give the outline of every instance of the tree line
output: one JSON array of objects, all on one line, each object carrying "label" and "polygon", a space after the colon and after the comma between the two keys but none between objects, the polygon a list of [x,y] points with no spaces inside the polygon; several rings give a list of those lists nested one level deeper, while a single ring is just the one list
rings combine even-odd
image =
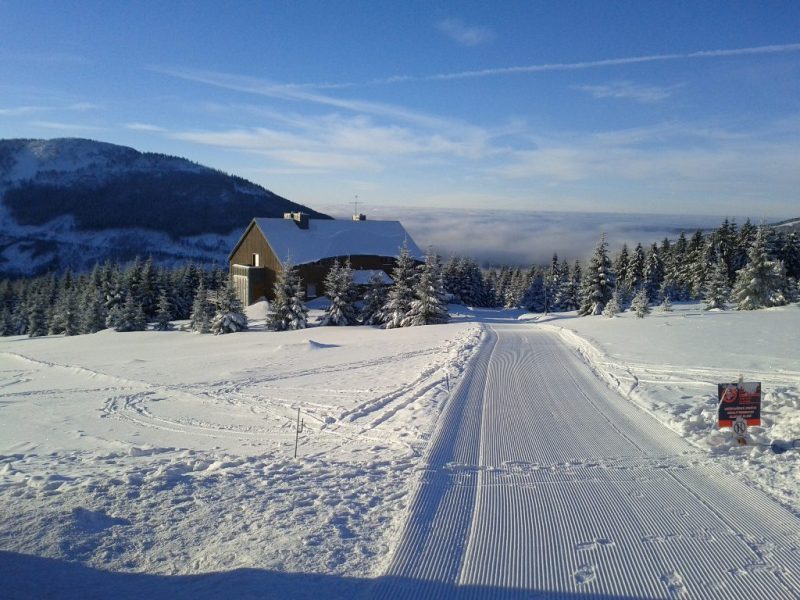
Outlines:
[{"label": "tree line", "polygon": [[[350,262],[335,262],[324,283],[329,304],[319,322],[324,325],[373,325],[391,328],[448,322],[447,302],[483,307],[523,308],[534,312],[577,311],[580,315],[613,314],[630,308],[643,317],[652,305],[661,304],[667,311],[673,301],[703,301],[707,309],[723,309],[732,305],[743,311],[797,302],[800,273],[800,241],[797,234],[746,222],[740,226],[726,219],[717,229],[653,243],[646,251],[640,242],[631,251],[626,244],[612,258],[604,235],[585,267],[578,260],[571,265],[554,254],[549,265],[483,269],[470,257],[452,257],[443,265],[439,256],[429,250],[422,264],[416,265],[405,247],[400,249],[392,275],[392,284],[387,286],[381,273],[375,273],[366,286],[356,286]],[[203,333],[226,333],[247,328],[247,321],[226,270],[219,267],[208,270],[191,263],[170,270],[138,259],[124,267],[110,262],[95,266],[90,273],[74,274],[69,271],[28,279],[0,280],[0,335],[71,335],[92,333],[108,328],[124,331],[171,328],[174,320],[189,320],[188,328]],[[297,329],[308,326],[308,310],[297,270],[289,265],[279,275],[267,316],[269,330]]]}]

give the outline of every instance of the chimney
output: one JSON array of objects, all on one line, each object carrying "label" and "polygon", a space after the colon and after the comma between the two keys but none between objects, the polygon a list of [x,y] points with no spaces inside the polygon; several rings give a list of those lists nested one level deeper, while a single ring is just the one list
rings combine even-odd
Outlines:
[{"label": "chimney", "polygon": [[301,212],[285,212],[284,215],[284,219],[293,220],[300,229],[309,229],[309,217],[307,213]]}]

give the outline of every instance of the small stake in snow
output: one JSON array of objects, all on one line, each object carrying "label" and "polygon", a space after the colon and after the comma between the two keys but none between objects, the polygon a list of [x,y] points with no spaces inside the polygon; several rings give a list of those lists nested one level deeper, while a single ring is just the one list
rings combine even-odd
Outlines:
[{"label": "small stake in snow", "polygon": [[446,378],[447,388],[448,394],[450,391],[450,383],[449,372],[446,373]]},{"label": "small stake in snow", "polygon": [[297,415],[296,434],[294,454],[294,458],[297,458],[299,435],[303,431],[304,427],[304,418],[301,422],[300,415],[300,408],[298,408]]}]

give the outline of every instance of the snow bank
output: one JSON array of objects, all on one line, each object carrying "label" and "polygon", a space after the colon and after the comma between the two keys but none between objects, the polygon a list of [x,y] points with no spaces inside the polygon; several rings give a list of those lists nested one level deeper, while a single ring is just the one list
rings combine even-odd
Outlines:
[{"label": "snow bank", "polygon": [[[472,322],[386,331],[373,328],[320,327],[281,334],[263,331],[263,304],[251,311],[260,318],[249,331],[223,336],[204,336],[183,331],[118,333],[107,331],[82,337],[0,338],[0,551],[45,558],[111,572],[183,575],[256,568],[277,572],[371,577],[382,571],[404,516],[410,488],[438,414],[448,399],[448,380],[454,385],[481,341],[482,327]],[[294,460],[295,428],[298,408],[304,424]]]},{"label": "snow bank", "polygon": [[[790,306],[758,311],[704,311],[697,304],[681,304],[671,313],[655,312],[642,320],[626,312],[612,319],[601,317],[576,318],[565,314],[538,318],[540,326],[556,328],[565,342],[577,350],[599,375],[622,394],[698,447],[705,449],[734,476],[744,478],[773,495],[796,513],[800,515],[800,450],[791,450],[779,455],[770,451],[771,442],[800,439],[800,337],[800,306]],[[717,383],[736,381],[740,373],[746,380],[762,382],[762,426],[748,429],[749,446],[739,447],[729,429],[719,430],[717,426]]]}]

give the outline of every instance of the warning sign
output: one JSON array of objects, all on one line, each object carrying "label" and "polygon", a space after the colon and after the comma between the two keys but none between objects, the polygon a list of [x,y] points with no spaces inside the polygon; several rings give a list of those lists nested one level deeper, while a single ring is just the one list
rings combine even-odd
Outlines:
[{"label": "warning sign", "polygon": [[741,382],[740,383],[718,384],[719,410],[719,427],[732,427],[737,418],[742,419],[749,426],[757,426],[761,424],[760,414],[761,410],[761,382]]}]

